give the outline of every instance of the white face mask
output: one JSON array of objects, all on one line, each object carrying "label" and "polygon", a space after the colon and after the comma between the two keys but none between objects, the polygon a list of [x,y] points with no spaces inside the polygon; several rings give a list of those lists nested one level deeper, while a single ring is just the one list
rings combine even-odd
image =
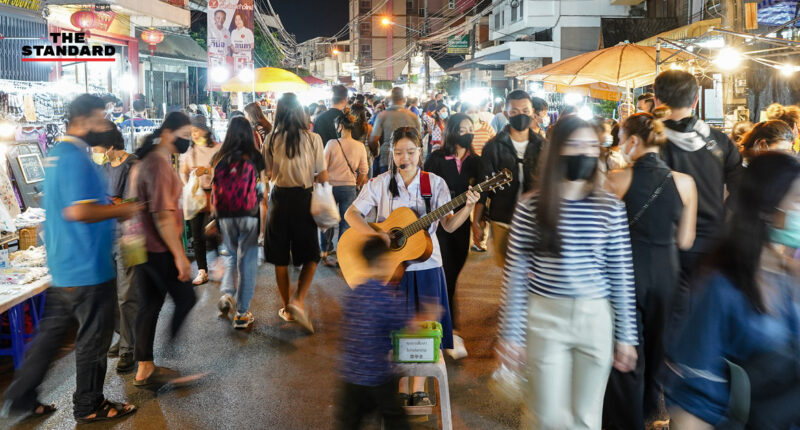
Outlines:
[{"label": "white face mask", "polygon": [[545,128],[549,126],[550,124],[550,116],[545,114],[542,118],[542,122],[540,126],[543,128]]}]

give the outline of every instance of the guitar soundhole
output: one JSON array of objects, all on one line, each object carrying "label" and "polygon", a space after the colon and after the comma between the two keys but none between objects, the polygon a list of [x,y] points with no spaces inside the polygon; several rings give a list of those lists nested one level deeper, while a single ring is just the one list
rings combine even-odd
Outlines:
[{"label": "guitar soundhole", "polygon": [[389,232],[391,239],[390,250],[395,251],[402,249],[406,243],[406,238],[401,229],[395,228]]}]

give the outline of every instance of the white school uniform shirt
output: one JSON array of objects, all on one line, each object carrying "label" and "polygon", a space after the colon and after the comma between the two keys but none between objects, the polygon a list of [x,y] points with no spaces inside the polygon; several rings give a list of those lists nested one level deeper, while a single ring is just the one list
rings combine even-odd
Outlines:
[{"label": "white school uniform shirt", "polygon": [[[389,190],[389,185],[391,177],[391,170],[371,179],[362,189],[359,195],[353,204],[365,217],[372,209],[376,210],[377,222],[383,222],[393,210],[402,207],[407,207],[413,210],[420,217],[426,214],[426,207],[420,191],[420,170],[407,188],[399,172],[396,174],[399,196],[394,198]],[[409,265],[405,271],[418,271],[442,267],[442,260],[440,248],[436,233],[439,222],[437,221],[429,226],[428,231],[433,243],[433,251],[430,258],[422,262],[416,262]],[[432,194],[430,203],[431,212],[448,203],[451,199],[450,191],[444,179],[434,174],[429,173]]]}]

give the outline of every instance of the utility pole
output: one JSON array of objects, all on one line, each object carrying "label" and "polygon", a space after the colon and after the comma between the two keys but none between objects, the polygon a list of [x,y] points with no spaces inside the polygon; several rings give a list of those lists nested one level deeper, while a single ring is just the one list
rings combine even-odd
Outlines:
[{"label": "utility pole", "polygon": [[[722,28],[742,32],[744,25],[743,13],[744,9],[742,0],[723,0],[723,7]],[[723,119],[732,113],[733,106],[743,101],[735,99],[736,72],[723,73]],[[724,36],[726,46],[730,46],[738,40],[733,36]]]}]

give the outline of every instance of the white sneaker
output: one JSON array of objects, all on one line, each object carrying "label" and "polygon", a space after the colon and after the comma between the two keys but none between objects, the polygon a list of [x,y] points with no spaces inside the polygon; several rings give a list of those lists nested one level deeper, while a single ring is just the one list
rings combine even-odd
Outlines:
[{"label": "white sneaker", "polygon": [[446,351],[454,360],[458,360],[467,357],[468,353],[465,347],[463,339],[457,335],[453,335],[453,340],[454,348],[446,350]]}]

